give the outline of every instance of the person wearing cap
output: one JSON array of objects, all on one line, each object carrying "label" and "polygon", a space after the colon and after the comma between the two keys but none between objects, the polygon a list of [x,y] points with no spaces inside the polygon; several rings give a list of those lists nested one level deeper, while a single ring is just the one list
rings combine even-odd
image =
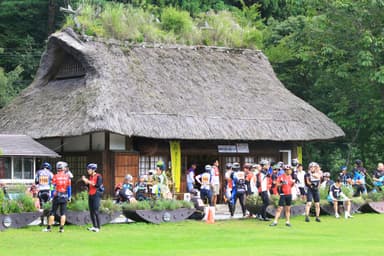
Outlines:
[{"label": "person wearing cap", "polygon": [[59,232],[64,232],[64,226],[66,221],[67,201],[71,201],[71,180],[67,174],[65,174],[64,170],[65,168],[63,162],[58,162],[56,165],[57,173],[53,176],[52,181],[52,185],[54,186],[53,195],[52,206],[48,220],[47,228],[42,231],[47,232],[51,232],[51,227],[54,221],[54,218],[57,211],[59,208],[60,220],[60,225]]},{"label": "person wearing cap", "polygon": [[305,182],[307,190],[307,201],[305,209],[305,221],[308,222],[310,221],[309,216],[310,209],[312,205],[312,201],[314,201],[315,206],[316,222],[321,222],[320,217],[319,219],[320,211],[320,195],[319,190],[321,178],[320,166],[316,163],[312,161],[309,165],[309,170],[305,175]]},{"label": "person wearing cap", "polygon": [[347,172],[349,171],[348,170],[347,166],[341,166],[340,169],[339,179],[341,180],[342,185],[347,187],[352,188],[353,181],[352,180],[353,178],[351,174]]},{"label": "person wearing cap", "polygon": [[280,197],[279,199],[278,208],[276,211],[274,221],[269,225],[272,226],[276,226],[278,222],[278,220],[283,209],[285,210],[286,226],[291,227],[290,220],[290,213],[292,198],[292,188],[295,184],[295,183],[291,175],[292,171],[291,166],[287,165],[284,166],[285,173],[281,175],[277,178],[277,185]]},{"label": "person wearing cap", "polygon": [[259,213],[259,220],[267,221],[271,220],[266,216],[266,210],[269,204],[269,190],[271,185],[269,180],[270,180],[268,172],[270,168],[270,166],[269,161],[265,160],[260,160],[260,165],[262,169],[259,173],[256,178],[256,185],[258,189],[259,196],[261,197],[263,203]]},{"label": "person wearing cap", "polygon": [[159,160],[156,164],[156,168],[155,173],[153,177],[154,184],[152,188],[152,194],[153,194],[159,198],[168,198],[170,193],[170,191],[168,185],[168,178],[165,172],[165,165],[163,161]]},{"label": "person wearing cap", "polygon": [[338,178],[334,184],[332,184],[329,190],[328,200],[333,204],[335,215],[336,218],[340,218],[339,211],[338,211],[339,206],[343,206],[344,204],[345,214],[345,219],[352,218],[352,217],[350,213],[351,209],[351,200],[343,193],[341,180]]},{"label": "person wearing cap", "polygon": [[365,168],[363,167],[363,163],[361,160],[357,159],[355,162],[355,167],[353,171],[353,186],[355,190],[355,192],[354,197],[359,196],[363,194],[367,194],[366,183],[366,176],[367,172]]},{"label": "person wearing cap", "polygon": [[211,176],[211,169],[212,169],[211,165],[205,165],[204,171],[203,173],[196,176],[196,181],[201,185],[200,190],[200,196],[204,203],[206,203],[207,200],[209,205],[209,206],[213,206],[212,201],[212,196],[211,185],[212,181]]},{"label": "person wearing cap", "polygon": [[97,164],[93,163],[87,164],[87,172],[89,177],[82,176],[83,181],[88,187],[88,200],[90,215],[93,226],[88,228],[89,231],[98,232],[100,231],[100,227],[99,210],[101,198],[104,190],[102,176],[96,172],[97,168]]}]

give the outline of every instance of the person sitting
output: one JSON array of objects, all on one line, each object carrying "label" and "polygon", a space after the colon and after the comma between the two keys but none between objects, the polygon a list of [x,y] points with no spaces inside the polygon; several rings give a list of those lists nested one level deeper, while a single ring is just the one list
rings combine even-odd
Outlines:
[{"label": "person sitting", "polygon": [[118,184],[115,189],[115,194],[117,198],[116,201],[117,203],[126,202],[131,202],[134,200],[133,185],[132,180],[133,182],[133,178],[130,174],[126,175],[124,179],[123,184]]},{"label": "person sitting", "polygon": [[383,163],[379,163],[376,170],[374,171],[373,175],[373,179],[374,191],[381,191],[383,190],[384,182],[384,165]]},{"label": "person sitting", "polygon": [[136,200],[140,201],[145,200],[147,199],[147,195],[148,191],[147,184],[145,180],[145,176],[143,175],[142,174],[139,178],[139,181],[136,183],[133,191],[135,192],[135,196]]},{"label": "person sitting", "polygon": [[351,200],[343,193],[341,180],[338,178],[334,184],[330,187],[328,198],[327,198],[329,202],[333,204],[336,218],[340,218],[339,211],[338,211],[339,206],[344,206],[345,214],[345,218],[352,218],[351,213],[350,215],[351,207]]},{"label": "person sitting", "polygon": [[330,187],[334,182],[330,177],[330,173],[328,172],[324,172],[323,175],[323,180],[320,186],[321,189],[325,189],[330,188]]}]

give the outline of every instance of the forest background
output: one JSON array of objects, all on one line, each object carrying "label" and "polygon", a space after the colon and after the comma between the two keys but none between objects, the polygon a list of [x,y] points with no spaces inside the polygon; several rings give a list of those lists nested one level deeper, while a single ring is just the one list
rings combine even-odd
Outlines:
[{"label": "forest background", "polygon": [[[0,0],[0,108],[4,107],[10,100],[31,83],[38,67],[41,55],[45,49],[47,37],[52,33],[68,25],[77,29],[79,33],[91,36],[110,37],[134,43],[150,42],[159,43],[175,43],[191,45],[197,44],[259,49],[267,55],[278,77],[289,90],[324,113],[340,126],[346,134],[344,138],[330,142],[316,142],[306,143],[303,148],[304,165],[313,160],[319,162],[324,170],[330,170],[335,176],[341,165],[347,165],[351,168],[355,159],[361,159],[365,164],[366,168],[372,171],[382,159],[382,150],[384,146],[384,0],[220,0],[124,0],[118,1],[96,0]],[[70,5],[75,11],[81,5],[80,14],[66,14],[58,9]]]}]

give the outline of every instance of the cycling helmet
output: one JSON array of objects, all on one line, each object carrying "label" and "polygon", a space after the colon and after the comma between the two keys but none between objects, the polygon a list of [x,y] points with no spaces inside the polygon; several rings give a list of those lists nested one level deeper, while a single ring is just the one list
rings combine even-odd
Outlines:
[{"label": "cycling helmet", "polygon": [[236,162],[232,164],[232,169],[235,171],[239,171],[240,169],[240,164]]},{"label": "cycling helmet", "polygon": [[347,170],[347,166],[342,166],[341,165],[340,170],[343,171]]},{"label": "cycling helmet", "polygon": [[226,163],[226,169],[231,169],[232,167],[232,163]]},{"label": "cycling helmet", "polygon": [[357,166],[361,166],[362,165],[362,161],[358,159],[356,161],[355,159],[355,163]]},{"label": "cycling helmet", "polygon": [[260,163],[261,166],[268,165],[269,163],[269,161],[267,160],[261,160]]},{"label": "cycling helmet", "polygon": [[52,170],[52,169],[51,165],[47,162],[44,162],[42,165],[43,170],[45,168],[51,170]]},{"label": "cycling helmet", "polygon": [[297,158],[293,158],[295,159],[292,159],[292,166],[296,166],[300,163],[299,162]]},{"label": "cycling helmet", "polygon": [[132,175],[129,174],[125,176],[125,180],[132,181],[133,179]]},{"label": "cycling helmet", "polygon": [[91,163],[87,165],[87,171],[89,169],[96,170],[97,168],[97,164],[93,163]]},{"label": "cycling helmet", "polygon": [[156,167],[160,168],[161,170],[165,170],[165,165],[163,161],[161,160],[160,160],[156,163]]},{"label": "cycling helmet", "polygon": [[56,163],[56,169],[59,170],[63,170],[65,167],[65,162],[60,161]]},{"label": "cycling helmet", "polygon": [[328,172],[324,172],[323,175],[325,177],[330,177],[330,173]]},{"label": "cycling helmet", "polygon": [[284,169],[287,170],[287,169],[291,169],[293,168],[289,165],[284,165]]},{"label": "cycling helmet", "polygon": [[210,165],[205,165],[205,171],[210,172],[212,168],[212,166]]}]

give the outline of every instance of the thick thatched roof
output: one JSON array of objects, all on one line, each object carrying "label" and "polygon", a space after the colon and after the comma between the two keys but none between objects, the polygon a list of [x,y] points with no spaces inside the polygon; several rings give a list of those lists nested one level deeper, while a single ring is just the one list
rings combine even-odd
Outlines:
[{"label": "thick thatched roof", "polygon": [[52,157],[56,158],[61,156],[60,155],[39,143],[35,141],[30,137],[25,135],[20,135],[0,134],[0,156],[29,156]]},{"label": "thick thatched roof", "polygon": [[[80,41],[70,29],[53,34],[49,39],[47,49],[41,60],[40,66],[34,81],[25,91],[10,104],[0,111],[0,132],[14,132],[27,134],[35,138],[78,135],[98,131],[108,131],[129,136],[170,139],[255,140],[294,141],[326,140],[344,136],[343,131],[326,116],[288,91],[277,78],[268,60],[260,51],[207,47],[167,46],[144,45],[128,46],[120,42],[93,40]],[[65,79],[59,74],[63,73],[63,66],[71,60],[80,64],[86,76]]]}]

